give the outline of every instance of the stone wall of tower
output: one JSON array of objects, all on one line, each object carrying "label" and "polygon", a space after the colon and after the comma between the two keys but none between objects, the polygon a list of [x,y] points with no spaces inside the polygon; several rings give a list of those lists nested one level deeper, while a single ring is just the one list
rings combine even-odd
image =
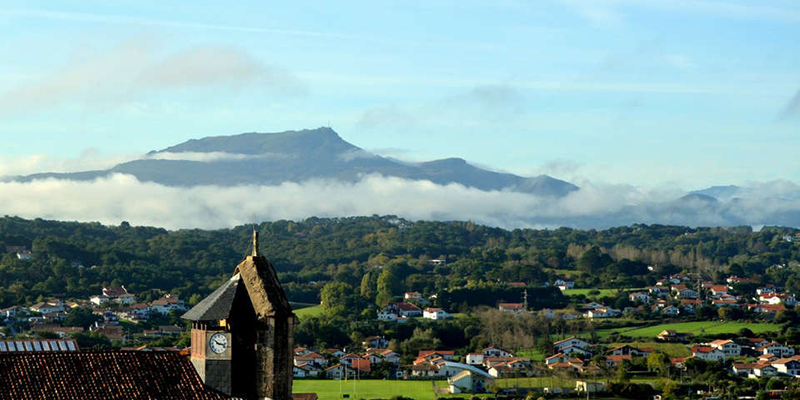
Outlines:
[{"label": "stone wall of tower", "polygon": [[271,317],[259,322],[259,327],[256,339],[256,363],[257,397],[261,399],[284,400],[292,399],[293,360],[293,333],[294,321],[292,315]]}]

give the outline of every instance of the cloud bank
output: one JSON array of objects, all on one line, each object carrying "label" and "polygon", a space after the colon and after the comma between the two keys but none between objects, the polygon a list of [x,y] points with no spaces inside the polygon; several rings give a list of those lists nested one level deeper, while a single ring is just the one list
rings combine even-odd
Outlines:
[{"label": "cloud bank", "polygon": [[205,87],[240,89],[245,87],[277,94],[290,94],[305,93],[305,88],[293,74],[278,67],[263,64],[250,54],[235,48],[220,46],[197,46],[166,54],[151,40],[140,38],[128,42],[102,53],[76,59],[44,75],[20,84],[4,93],[0,93],[0,114],[36,111],[78,101],[98,106],[105,106],[134,101],[150,93]]},{"label": "cloud bank", "polygon": [[483,191],[458,185],[438,185],[430,182],[369,175],[354,183],[315,181],[267,186],[247,186],[229,187],[203,186],[179,188],[139,181],[131,175],[116,174],[93,181],[40,180],[27,183],[11,182],[0,183],[0,213],[28,218],[92,221],[115,225],[125,220],[138,225],[150,225],[171,228],[222,228],[256,221],[284,219],[297,220],[312,216],[328,217],[381,214],[392,214],[415,220],[471,220],[479,223],[507,228],[567,226],[585,228],[600,228],[637,223],[657,223],[695,226],[768,225],[800,226],[800,186],[790,182],[761,183],[741,192],[746,198],[734,198],[727,201],[711,201],[701,198],[680,198],[685,192],[673,189],[644,189],[631,186],[582,184],[581,189],[561,199],[547,199],[508,191]]}]

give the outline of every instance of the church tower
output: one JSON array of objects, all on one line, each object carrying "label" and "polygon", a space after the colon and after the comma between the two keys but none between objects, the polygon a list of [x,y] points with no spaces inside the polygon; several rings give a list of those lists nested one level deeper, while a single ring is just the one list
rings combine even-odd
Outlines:
[{"label": "church tower", "polygon": [[205,384],[227,395],[238,398],[265,400],[290,400],[292,396],[293,354],[293,330],[295,319],[287,298],[279,282],[274,268],[258,251],[258,232],[253,232],[253,253],[235,268],[232,278],[182,316],[192,322],[191,343],[191,361]]}]

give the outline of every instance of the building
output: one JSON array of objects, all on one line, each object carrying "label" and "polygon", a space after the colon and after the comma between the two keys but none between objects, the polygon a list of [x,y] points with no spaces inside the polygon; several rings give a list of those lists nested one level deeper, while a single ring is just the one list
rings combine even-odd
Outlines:
[{"label": "building", "polygon": [[694,357],[706,361],[725,361],[726,357],[724,352],[717,348],[709,346],[693,346],[691,350]]},{"label": "building", "polygon": [[576,347],[584,350],[590,348],[590,343],[578,338],[573,336],[569,338],[558,341],[553,343],[553,345],[555,352],[563,352],[563,350],[569,347]]},{"label": "building", "polygon": [[449,392],[454,394],[459,393],[484,393],[488,391],[489,387],[493,384],[494,380],[491,375],[479,370],[464,370],[448,379],[448,385]]},{"label": "building", "polygon": [[737,356],[741,355],[741,346],[736,343],[732,340],[716,340],[708,344],[709,346],[714,347],[720,350],[724,353],[726,357],[730,357]]},{"label": "building", "polygon": [[793,348],[786,345],[774,342],[773,342],[762,345],[762,346],[758,348],[758,352],[762,354],[772,354],[779,357],[789,357],[794,356],[795,352]]},{"label": "building", "polygon": [[389,344],[389,340],[382,336],[371,336],[366,338],[362,341],[362,345],[367,348],[386,348]]},{"label": "building", "polygon": [[517,314],[519,314],[526,310],[523,303],[500,303],[498,306],[499,310],[505,312]]},{"label": "building", "polygon": [[771,365],[776,368],[777,372],[788,375],[796,377],[800,376],[800,357],[795,356],[788,358],[784,358],[778,359],[772,362]]},{"label": "building", "polygon": [[0,379],[0,397],[11,399],[50,399],[75,400],[127,398],[134,399],[224,399],[225,397],[204,386],[189,360],[178,352],[102,351],[94,352],[61,351],[57,352],[32,352],[0,354],[0,371],[13,371],[13,380],[11,374],[1,374]]},{"label": "building", "polygon": [[415,292],[405,292],[404,295],[404,300],[407,301],[418,301],[422,299],[422,294],[419,292],[413,291]]},{"label": "building", "polygon": [[229,280],[185,314],[183,318],[192,322],[191,341],[191,361],[203,382],[214,389],[233,397],[251,398],[292,399],[293,359],[293,333],[295,318],[273,266],[258,250],[258,233],[253,232],[252,254],[238,265]]},{"label": "building", "polygon": [[482,352],[483,356],[487,358],[498,358],[511,357],[514,355],[506,350],[494,346],[483,348]]},{"label": "building", "polygon": [[604,392],[606,389],[606,385],[602,382],[580,381],[576,381],[575,391],[585,393],[593,393]]},{"label": "building", "polygon": [[426,308],[423,313],[423,318],[435,320],[440,320],[452,318],[452,315],[440,308]]}]

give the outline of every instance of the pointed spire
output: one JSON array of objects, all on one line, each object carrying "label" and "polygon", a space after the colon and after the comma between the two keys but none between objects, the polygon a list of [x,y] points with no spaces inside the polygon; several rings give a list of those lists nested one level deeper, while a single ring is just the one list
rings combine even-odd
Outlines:
[{"label": "pointed spire", "polygon": [[253,248],[252,255],[253,257],[257,257],[259,256],[258,249],[258,232],[254,225],[253,232]]}]

